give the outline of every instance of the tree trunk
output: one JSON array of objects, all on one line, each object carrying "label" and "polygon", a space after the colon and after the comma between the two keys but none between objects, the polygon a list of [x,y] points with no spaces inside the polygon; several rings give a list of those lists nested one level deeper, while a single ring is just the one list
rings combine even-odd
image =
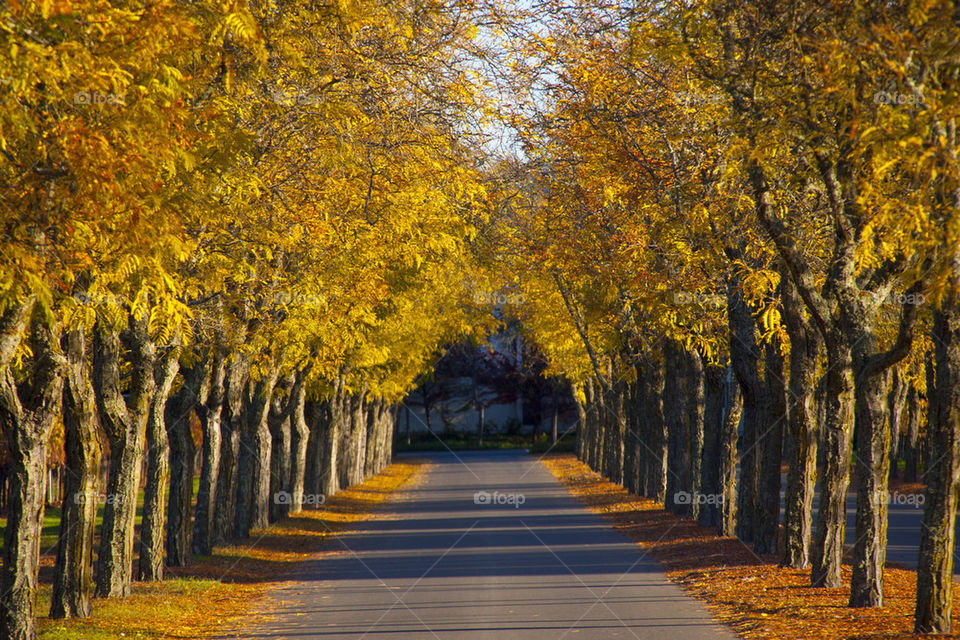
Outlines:
[{"label": "tree trunk", "polygon": [[[856,539],[851,580],[850,607],[881,607],[883,602],[883,569],[885,564],[887,527],[890,432],[886,422],[886,390],[882,371],[871,375],[859,374],[855,380],[855,424],[857,488]],[[877,353],[876,344],[871,337],[858,341],[856,371],[862,371],[869,355]]]},{"label": "tree trunk", "polygon": [[292,432],[289,409],[293,382],[292,376],[284,380],[282,387],[278,385],[274,390],[268,417],[268,424],[271,436],[270,477],[270,494],[269,517],[270,522],[275,522],[289,515],[292,498],[290,482],[291,448]]},{"label": "tree trunk", "polygon": [[[918,478],[919,455],[918,451],[920,408],[919,394],[915,385],[911,382],[907,396],[908,424],[903,445],[905,462],[904,481],[911,483],[916,482]],[[928,406],[928,415],[931,412]]]},{"label": "tree trunk", "polygon": [[338,448],[337,469],[338,482],[341,489],[349,487],[352,483],[350,472],[355,454],[352,441],[353,431],[352,413],[353,399],[352,394],[346,394],[343,399],[343,407],[341,411],[341,420],[339,432],[340,440]]},{"label": "tree trunk", "polygon": [[724,405],[722,431],[720,438],[720,459],[719,480],[723,497],[721,504],[720,522],[718,526],[718,533],[722,536],[735,536],[737,519],[736,505],[737,491],[737,467],[739,460],[738,444],[740,419],[742,414],[742,398],[740,386],[736,380],[731,366],[727,368],[724,386]]},{"label": "tree trunk", "polygon": [[432,404],[427,397],[428,390],[424,389],[423,394],[423,405],[427,430],[428,434],[433,434],[432,424],[431,417],[431,410]]},{"label": "tree trunk", "polygon": [[531,446],[536,445],[538,434],[539,436],[540,424],[539,419],[543,411],[543,400],[541,396],[538,401],[538,408],[534,416],[532,424],[531,437]]},{"label": "tree trunk", "polygon": [[[926,431],[930,431],[930,416],[938,415],[938,395],[934,391],[936,387],[936,379],[935,350],[931,349],[926,355],[924,364],[926,384]],[[925,472],[932,462],[928,439],[921,437],[919,426],[920,415],[918,416],[917,435],[914,446],[917,466],[922,466]],[[921,475],[918,479],[922,481],[925,478]]]},{"label": "tree trunk", "polygon": [[351,426],[351,459],[349,472],[351,485],[358,484],[364,480],[363,476],[367,439],[367,428],[366,402],[363,390],[362,392],[353,395],[351,402],[350,422]]},{"label": "tree trunk", "polygon": [[37,600],[40,544],[44,506],[44,495],[46,484],[46,453],[42,443],[29,442],[26,438],[21,437],[19,442],[10,447],[11,459],[9,463],[7,516],[9,523],[5,529],[3,584],[5,591],[0,601],[3,607],[0,619],[0,636],[8,638],[36,639],[34,608]]},{"label": "tree trunk", "polygon": [[576,432],[575,452],[578,459],[585,462],[587,453],[587,430],[586,425],[587,417],[585,401],[581,401],[575,384],[571,380],[570,384],[571,390],[571,394],[574,399],[578,416]]},{"label": "tree trunk", "polygon": [[91,590],[93,575],[94,536],[99,494],[99,478],[101,447],[95,397],[86,356],[86,339],[82,326],[77,326],[66,336],[64,347],[67,358],[63,395],[63,407],[65,470],[59,541],[58,545],[50,612],[50,618],[89,617],[91,610]]},{"label": "tree trunk", "polygon": [[582,421],[583,439],[583,454],[582,459],[589,468],[595,469],[596,458],[595,445],[595,435],[597,431],[595,421],[595,407],[593,391],[594,390],[593,379],[588,377],[584,382],[583,387],[584,402],[583,400],[584,417]]},{"label": "tree trunk", "polygon": [[324,476],[324,456],[331,415],[329,400],[313,401],[306,404],[305,415],[309,429],[304,480],[304,494],[318,495],[324,492],[323,480]]},{"label": "tree trunk", "polygon": [[683,355],[680,346],[670,339],[665,346],[665,375],[663,396],[664,416],[667,427],[667,480],[665,506],[666,510],[680,514],[685,513],[687,504],[694,498],[688,495],[683,476],[683,452],[686,447],[686,422],[682,403],[675,400],[683,397],[683,386],[682,373],[685,369]]},{"label": "tree trunk", "polygon": [[216,497],[222,445],[221,434],[221,419],[225,397],[226,359],[225,351],[219,347],[213,347],[211,372],[206,401],[197,405],[197,412],[203,436],[201,456],[201,469],[194,515],[193,536],[191,548],[194,553],[200,555],[210,555],[213,549],[214,539],[215,501]]},{"label": "tree trunk", "polygon": [[169,441],[170,481],[167,508],[166,565],[171,566],[184,566],[190,561],[191,511],[195,450],[195,446],[190,427],[191,417],[196,409],[207,401],[209,389],[211,362],[205,357],[183,372],[183,386],[166,405],[166,425]]},{"label": "tree trunk", "polygon": [[[917,304],[905,304],[901,306],[900,322],[896,341],[888,350],[880,352],[875,330],[879,304],[864,305],[865,296],[858,296],[856,305],[844,304],[846,337],[852,348],[855,377],[855,433],[857,452],[857,509],[850,606],[881,607],[883,602],[883,575],[886,552],[890,439],[890,430],[887,425],[885,371],[909,354],[917,317]],[[919,292],[924,283],[916,282],[907,290],[913,293]]]},{"label": "tree trunk", "polygon": [[266,375],[258,381],[249,383],[253,389],[242,435],[238,469],[235,533],[238,538],[248,538],[252,530],[264,530],[269,526],[271,451],[272,440],[268,423],[268,417],[273,391],[279,372],[276,367],[269,367]]},{"label": "tree trunk", "polygon": [[340,444],[345,416],[344,406],[345,398],[344,382],[342,377],[338,377],[335,381],[335,386],[329,402],[330,415],[328,427],[325,432],[324,446],[322,448],[323,456],[322,463],[323,494],[328,498],[336,494],[340,489]]},{"label": "tree trunk", "polygon": [[214,517],[214,544],[225,544],[236,538],[235,524],[239,461],[240,455],[240,441],[246,420],[249,359],[242,355],[234,358],[230,363],[227,370],[224,402],[220,418],[220,464],[217,477]]},{"label": "tree trunk", "polygon": [[380,398],[379,405],[379,409],[376,423],[377,427],[376,453],[373,464],[372,475],[379,473],[386,465],[385,458],[385,453],[389,443],[392,439],[389,428],[389,424],[392,416],[392,409],[383,398]]},{"label": "tree trunk", "polygon": [[645,495],[645,484],[647,459],[646,442],[649,438],[647,431],[647,425],[643,413],[643,402],[645,395],[645,381],[643,377],[641,365],[638,361],[635,365],[637,373],[637,378],[634,383],[630,385],[627,401],[628,412],[627,433],[625,444],[625,473],[628,479],[627,486],[628,490],[637,495]]},{"label": "tree trunk", "polygon": [[741,461],[740,481],[738,485],[737,508],[737,535],[742,541],[753,542],[758,536],[758,512],[760,457],[758,453],[761,414],[760,399],[761,392],[758,371],[759,353],[756,342],[755,321],[740,292],[738,279],[731,278],[728,289],[728,313],[731,362],[742,393],[742,433],[739,446]]},{"label": "tree trunk", "polygon": [[[297,375],[291,392],[290,407],[291,433],[290,484],[291,499],[289,513],[298,513],[302,508],[305,490],[305,479],[308,445],[310,431],[305,414],[306,382],[307,371],[300,371]],[[313,495],[320,491],[311,491]]]},{"label": "tree trunk", "polygon": [[367,424],[366,450],[364,464],[364,478],[369,477],[377,473],[377,457],[379,452],[383,403],[381,398],[376,398],[368,403],[366,420]]},{"label": "tree trunk", "polygon": [[785,498],[784,525],[784,548],[781,566],[803,569],[810,566],[810,547],[812,536],[812,506],[815,490],[817,466],[818,419],[816,411],[817,362],[821,341],[809,323],[791,280],[784,278],[784,320],[791,341],[789,390],[791,403],[788,418],[790,438],[789,454],[790,458]]},{"label": "tree trunk", "polygon": [[380,470],[391,464],[393,459],[393,450],[394,434],[396,430],[398,408],[395,405],[392,410],[388,411],[386,419],[384,438],[385,445],[384,446],[383,457]]},{"label": "tree trunk", "polygon": [[664,416],[663,405],[665,382],[664,367],[659,355],[650,362],[645,403],[645,417],[648,422],[648,428],[650,435],[648,454],[646,485],[646,496],[659,503],[665,503],[667,492],[667,475],[668,443],[667,424]]},{"label": "tree trunk", "polygon": [[552,403],[553,411],[551,427],[551,445],[556,445],[558,440],[559,401],[559,391],[555,383],[552,387]]},{"label": "tree trunk", "polygon": [[605,477],[607,468],[607,451],[606,447],[608,440],[607,428],[609,423],[607,406],[608,396],[605,390],[605,386],[599,378],[594,378],[593,383],[593,392],[591,396],[591,408],[593,415],[591,422],[593,426],[593,448],[594,464],[593,469]]},{"label": "tree trunk", "polygon": [[903,421],[908,389],[898,369],[894,368],[889,373],[890,382],[887,397],[887,408],[889,420],[891,442],[890,449],[890,480],[898,478],[898,462],[900,458],[900,434]]},{"label": "tree trunk", "polygon": [[960,489],[960,309],[954,296],[942,309],[934,311],[933,335],[936,358],[936,386],[928,389],[928,394],[937,394],[936,413],[929,417],[928,437],[932,450],[939,452],[925,473],[926,482],[923,524],[921,530],[917,580],[917,594],[915,616],[915,632],[920,633],[952,633],[952,597],[955,527],[958,493]]},{"label": "tree trunk", "polygon": [[[0,586],[0,637],[13,640],[35,640],[37,633],[34,609],[37,601],[40,546],[43,518],[46,475],[46,444],[62,404],[63,375],[66,362],[60,351],[58,329],[46,325],[31,299],[9,310],[0,319],[0,422],[9,452],[6,524],[4,535],[2,577]],[[32,312],[30,344],[33,356],[33,365],[28,380],[17,384],[11,362]]]},{"label": "tree trunk", "polygon": [[608,398],[604,405],[604,412],[607,424],[605,445],[606,453],[606,476],[614,483],[622,486],[624,475],[624,438],[626,430],[625,417],[625,396],[627,388],[625,381],[620,379],[613,382],[606,394]]},{"label": "tree trunk", "polygon": [[707,367],[704,380],[704,399],[703,444],[700,466],[701,470],[701,493],[712,498],[700,505],[697,522],[704,527],[720,527],[722,503],[725,496],[722,490],[720,473],[722,468],[720,459],[723,429],[723,410],[724,406],[723,389],[725,369],[721,366],[713,365]]},{"label": "tree trunk", "polygon": [[121,388],[120,341],[118,331],[101,320],[96,323],[93,364],[94,385],[99,413],[110,444],[110,462],[106,503],[103,513],[96,579],[96,595],[100,597],[123,597],[130,595],[133,563],[134,527],[143,453],[145,430],[154,389],[154,375],[155,347],[149,337],[146,320],[130,316],[129,327],[132,368],[130,388],[125,401]]},{"label": "tree trunk", "polygon": [[842,586],[840,571],[844,547],[846,516],[846,503],[852,447],[852,433],[854,404],[851,356],[849,349],[839,344],[828,344],[827,349],[827,367],[825,395],[824,450],[824,464],[820,481],[819,503],[813,541],[811,547],[811,586],[837,588]]},{"label": "tree trunk", "polygon": [[180,345],[171,345],[163,358],[157,360],[154,373],[155,390],[151,400],[146,430],[147,446],[147,472],[141,521],[139,568],[139,579],[143,581],[159,581],[163,579],[164,550],[164,533],[166,524],[168,491],[170,482],[169,441],[164,419],[166,403],[179,368]]},{"label": "tree trunk", "polygon": [[[411,444],[411,423],[410,425],[411,410],[409,406],[405,406],[405,420],[406,424],[405,427],[406,444],[409,445]],[[483,418],[483,405],[481,405],[481,433],[480,444],[482,444]]]},{"label": "tree trunk", "polygon": [[693,519],[698,520],[703,495],[701,466],[704,441],[705,385],[705,375],[704,366],[700,355],[694,348],[685,352],[686,368],[686,427],[687,431],[685,448],[683,452],[685,489],[692,497],[682,514]]},{"label": "tree trunk", "polygon": [[783,439],[782,435],[787,418],[786,399],[786,391],[783,375],[784,361],[780,348],[780,341],[775,334],[763,349],[765,357],[762,406],[764,417],[762,428],[764,432],[759,435],[762,461],[758,500],[758,521],[757,534],[754,541],[754,551],[758,554],[775,554],[778,550],[779,516]]},{"label": "tree trunk", "polygon": [[342,402],[340,412],[341,417],[340,430],[340,440],[337,459],[339,484],[339,488],[348,488],[352,483],[352,476],[351,471],[356,453],[354,447],[354,439],[355,435],[353,418],[354,394],[345,392],[342,397]]},{"label": "tree trunk", "polygon": [[385,399],[381,398],[380,403],[380,410],[377,422],[378,427],[378,436],[377,453],[373,473],[376,474],[387,466],[386,452],[392,440],[392,436],[390,425],[392,423],[393,409]]}]

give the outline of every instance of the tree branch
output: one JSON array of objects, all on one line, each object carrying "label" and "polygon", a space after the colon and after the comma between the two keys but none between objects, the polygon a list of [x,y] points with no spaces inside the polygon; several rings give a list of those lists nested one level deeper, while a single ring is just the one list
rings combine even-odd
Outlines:
[{"label": "tree branch", "polygon": [[831,314],[829,306],[816,287],[814,278],[809,266],[803,259],[796,247],[796,241],[781,218],[776,214],[763,169],[754,161],[748,170],[756,199],[757,214],[762,224],[773,241],[780,255],[792,276],[795,285],[822,334],[826,337],[831,327]]},{"label": "tree branch", "polygon": [[923,289],[924,285],[924,280],[918,280],[908,290],[908,294],[901,308],[901,318],[896,342],[888,351],[876,354],[868,359],[859,373],[859,378],[864,379],[878,375],[904,358],[908,355],[911,347],[918,315],[919,304],[909,302],[916,299]]}]

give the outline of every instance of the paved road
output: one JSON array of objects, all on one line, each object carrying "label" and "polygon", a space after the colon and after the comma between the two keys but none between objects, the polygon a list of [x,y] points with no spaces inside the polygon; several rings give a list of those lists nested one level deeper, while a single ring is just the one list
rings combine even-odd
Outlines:
[{"label": "paved road", "polygon": [[[684,640],[735,638],[733,634],[713,621],[703,606],[667,580],[658,564],[573,498],[537,460],[520,451],[459,453],[430,455],[434,466],[422,484],[403,494],[403,500],[388,506],[390,517],[364,523],[363,529],[330,542],[345,550],[306,566],[303,581],[275,590],[267,601],[268,618],[245,625],[238,637],[264,639],[346,638],[395,639],[545,639],[630,638]],[[486,491],[481,495],[501,504],[475,504],[475,492]]]}]

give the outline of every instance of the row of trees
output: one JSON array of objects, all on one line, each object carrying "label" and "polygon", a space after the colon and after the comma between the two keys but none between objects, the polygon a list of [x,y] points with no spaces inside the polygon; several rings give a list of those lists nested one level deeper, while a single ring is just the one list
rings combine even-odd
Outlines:
[{"label": "row of trees", "polygon": [[[812,585],[840,587],[847,491],[853,468],[858,500],[851,606],[881,606],[892,433],[925,431],[929,440],[916,621],[918,631],[949,630],[954,521],[960,468],[958,376],[960,186],[956,150],[957,80],[956,9],[947,3],[840,1],[630,3],[545,0],[532,15],[464,2],[160,2],[143,5],[17,1],[0,6],[0,185],[4,249],[0,258],[0,420],[12,459],[0,602],[0,637],[33,638],[46,461],[52,433],[61,422],[68,479],[53,615],[86,615],[93,553],[94,483],[101,460],[110,462],[95,584],[100,596],[124,595],[132,580],[136,494],[145,485],[137,576],[159,580],[163,567],[264,526],[284,513],[270,493],[331,492],[382,466],[389,454],[392,407],[430,367],[439,345],[488,329],[496,318],[477,309],[504,290],[523,302],[510,306],[549,363],[545,373],[573,381],[581,411],[580,455],[606,476],[751,543],[758,552],[781,551],[785,565],[810,568]],[[474,131],[489,131],[494,113],[514,132],[523,158],[484,163]],[[190,507],[191,414],[203,429],[199,496]],[[783,540],[778,541],[780,460],[790,459]],[[721,506],[681,497],[722,493]],[[820,512],[810,512],[817,481]]]},{"label": "row of trees", "polygon": [[[514,24],[514,109],[505,115],[523,145],[524,159],[500,165],[502,199],[512,206],[490,222],[528,301],[517,313],[550,358],[552,371],[575,382],[581,405],[580,457],[609,478],[750,544],[759,553],[780,553],[784,566],[809,567],[812,586],[842,587],[847,492],[853,477],[858,497],[850,606],[882,606],[891,451],[901,431],[911,448],[922,428],[932,453],[922,466],[926,492],[918,571],[916,631],[950,631],[955,506],[960,476],[960,342],[960,176],[956,148],[960,61],[956,43],[957,8],[949,3],[763,2],[606,3],[585,1],[540,3],[537,14]],[[784,511],[779,508],[781,460],[789,460]],[[816,485],[820,495],[816,518],[811,510]]]},{"label": "row of trees", "polygon": [[[146,4],[18,1],[1,6],[0,174],[3,250],[0,254],[0,420],[10,455],[10,481],[0,594],[0,638],[36,638],[35,615],[46,461],[52,433],[62,426],[67,476],[50,616],[89,616],[91,592],[107,598],[130,593],[132,579],[161,580],[164,569],[258,530],[299,507],[303,494],[330,494],[379,470],[390,458],[395,405],[430,366],[439,346],[494,321],[473,302],[483,280],[467,251],[484,192],[468,127],[480,107],[465,60],[474,36],[469,7],[436,2],[245,3],[213,0],[185,3],[163,0]],[[194,415],[203,430],[199,491],[192,506],[194,445],[188,424]],[[134,557],[137,495],[143,489],[138,559]],[[98,547],[94,549],[98,496],[106,494]],[[109,465],[107,488],[97,486],[100,465]]]}]

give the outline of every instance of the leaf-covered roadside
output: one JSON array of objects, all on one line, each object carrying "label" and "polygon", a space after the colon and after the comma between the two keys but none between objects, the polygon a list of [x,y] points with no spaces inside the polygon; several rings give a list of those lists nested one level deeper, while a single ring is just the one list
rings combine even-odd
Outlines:
[{"label": "leaf-covered roadside", "polygon": [[[871,638],[900,639],[924,637],[912,633],[917,572],[888,565],[885,573],[884,606],[880,608],[848,608],[848,589],[811,588],[809,584],[809,570],[778,567],[776,556],[757,556],[743,543],[732,537],[722,537],[690,520],[665,511],[662,504],[630,494],[627,490],[606,480],[569,454],[555,454],[540,459],[574,496],[613,522],[615,528],[623,532],[664,565],[668,577],[704,602],[714,616],[731,627],[742,637],[754,639],[864,639]],[[842,572],[845,584],[849,584],[850,566],[844,563]],[[954,634],[936,636],[940,638],[959,637]]]},{"label": "leaf-covered roadside", "polygon": [[[324,542],[329,535],[348,530],[354,524],[376,517],[375,509],[401,487],[411,485],[425,471],[426,465],[418,461],[406,460],[389,466],[380,473],[333,496],[320,509],[303,511],[287,518],[265,531],[255,532],[250,538],[237,545],[216,548],[210,557],[195,556],[188,566],[170,570],[170,579],[163,582],[135,583],[132,596],[122,599],[101,599],[90,618],[63,620],[40,618],[40,637],[45,640],[104,640],[118,638],[206,638],[221,634],[224,628],[235,626],[263,593],[290,578],[297,564],[331,552]],[[49,598],[48,586],[43,594]]]}]

